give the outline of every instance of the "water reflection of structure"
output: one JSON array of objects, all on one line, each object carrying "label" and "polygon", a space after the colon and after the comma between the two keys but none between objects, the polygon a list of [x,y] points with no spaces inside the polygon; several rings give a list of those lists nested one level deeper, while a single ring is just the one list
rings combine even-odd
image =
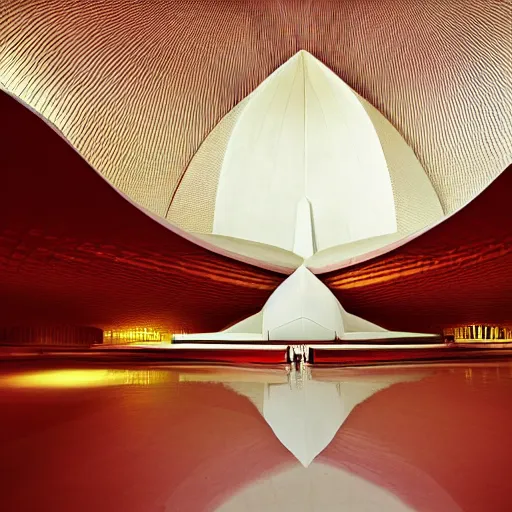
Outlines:
[{"label": "water reflection of structure", "polygon": [[464,375],[466,383],[471,386],[478,385],[486,385],[502,381],[506,382],[512,380],[512,365],[505,365],[497,364],[493,365],[487,364],[482,364],[481,366],[475,365],[472,367],[468,367],[464,369]]},{"label": "water reflection of structure", "polygon": [[[132,371],[169,372],[170,384],[150,386],[112,386],[71,391],[13,389],[0,379],[0,405],[2,409],[0,459],[2,510],[30,511],[41,510],[86,512],[120,510],[135,512],[213,511],[224,512],[267,511],[326,512],[335,510],[393,512],[407,511],[390,494],[415,511],[453,512],[511,511],[508,438],[512,425],[510,402],[512,387],[512,363],[504,361],[463,363],[416,367],[397,366],[362,368],[310,367],[308,374],[289,375],[280,368],[181,366],[136,368]],[[342,401],[354,396],[352,383],[389,380],[393,374],[398,382],[356,404],[331,442],[306,470],[278,440],[260,412],[266,395],[295,378],[309,389],[309,380],[337,385]],[[111,367],[111,377],[121,379],[124,369]],[[426,378],[412,381],[411,374],[428,374]]]},{"label": "water reflection of structure", "polygon": [[335,511],[366,512],[370,511],[389,512],[413,512],[412,508],[391,492],[348,471],[325,463],[316,463],[307,469],[297,466],[293,466],[259,480],[240,490],[219,507],[215,512],[234,512],[262,510],[269,512],[280,512],[290,510],[297,512],[320,511],[324,512]]},{"label": "water reflection of structure", "polygon": [[[351,412],[355,407],[376,393],[397,383],[416,381],[428,374],[424,371],[417,371],[395,374],[364,371],[358,375],[353,372],[348,374],[349,378],[345,378],[339,373],[332,379],[312,379],[310,367],[300,364],[291,366],[286,379],[275,379],[265,382],[251,382],[251,377],[240,375],[239,379],[226,383],[225,376],[210,375],[210,381],[221,380],[224,385],[245,396],[255,405],[282,444],[299,460],[304,467],[308,467],[319,453],[327,447]],[[195,380],[194,375],[181,375],[180,380]]]}]

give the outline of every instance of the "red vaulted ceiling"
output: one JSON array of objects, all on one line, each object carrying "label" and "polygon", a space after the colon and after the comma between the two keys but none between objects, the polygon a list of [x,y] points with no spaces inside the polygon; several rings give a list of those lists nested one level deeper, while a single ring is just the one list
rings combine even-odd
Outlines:
[{"label": "red vaulted ceiling", "polygon": [[[214,254],[182,238],[143,213],[115,191],[56,133],[42,120],[8,95],[0,92],[0,139],[3,143],[0,159],[2,200],[0,206],[0,324],[40,323],[64,323],[107,327],[137,325],[164,326],[174,330],[201,331],[217,330],[232,322],[257,311],[282,280],[283,276]],[[508,203],[512,192],[512,173],[510,167],[483,193],[459,213],[417,239],[386,255],[351,268],[337,271],[321,277],[333,290],[347,310],[391,329],[433,331],[457,322],[512,322],[512,213]]]}]

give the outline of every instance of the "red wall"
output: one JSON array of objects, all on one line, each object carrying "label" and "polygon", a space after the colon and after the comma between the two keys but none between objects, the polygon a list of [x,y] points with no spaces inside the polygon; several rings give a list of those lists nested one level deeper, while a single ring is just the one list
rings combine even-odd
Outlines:
[{"label": "red wall", "polygon": [[284,277],[219,256],[199,247],[168,230],[137,209],[114,190],[57,134],[25,107],[4,93],[0,93],[0,138],[3,148],[0,154],[0,286],[0,325],[49,324],[91,325],[101,327],[148,326],[197,331],[217,330],[234,321],[256,312]]},{"label": "red wall", "polygon": [[87,346],[103,342],[103,331],[97,328],[89,327],[62,325],[64,326],[28,326],[0,327],[0,344],[11,345],[28,345],[32,344],[43,345],[82,345]]}]

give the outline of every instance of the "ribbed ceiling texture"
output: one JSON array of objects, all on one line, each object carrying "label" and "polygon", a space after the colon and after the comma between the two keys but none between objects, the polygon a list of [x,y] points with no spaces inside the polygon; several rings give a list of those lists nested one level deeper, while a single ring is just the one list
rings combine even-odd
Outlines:
[{"label": "ribbed ceiling texture", "polygon": [[414,150],[439,195],[445,214],[456,210],[489,184],[512,160],[512,111],[511,4],[507,1],[489,0],[440,2],[434,5],[403,0],[372,2],[357,0],[283,0],[239,1],[192,0],[139,2],[131,0],[82,1],[74,0],[2,0],[1,25],[0,80],[2,85],[52,122],[91,165],[136,202],[163,217],[167,217],[178,186],[193,156],[214,126],[269,75],[302,48],[310,52],[387,117]]},{"label": "ribbed ceiling texture", "polygon": [[134,325],[173,328],[176,332],[192,330],[217,330],[258,310],[282,280],[282,276],[214,254],[164,227],[134,206],[111,187],[57,134],[43,121],[14,99],[0,91],[0,111],[7,121],[0,123],[0,139],[5,145],[0,153],[0,189],[4,194],[0,206],[0,325],[37,324],[61,324],[127,327]]}]

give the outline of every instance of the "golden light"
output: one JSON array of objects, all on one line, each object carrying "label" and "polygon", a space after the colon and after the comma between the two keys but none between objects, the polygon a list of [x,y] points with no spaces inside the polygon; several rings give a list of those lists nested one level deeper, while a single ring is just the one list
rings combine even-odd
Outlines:
[{"label": "golden light", "polygon": [[512,329],[502,326],[482,324],[475,324],[471,325],[460,326],[444,330],[446,335],[450,335],[454,337],[455,342],[465,343],[476,342],[499,343],[508,343],[512,342]]},{"label": "golden light", "polygon": [[108,330],[104,331],[104,343],[109,344],[121,344],[147,342],[158,342],[171,339],[169,333],[156,328],[146,327],[131,327],[129,328],[114,330]]},{"label": "golden light", "polygon": [[64,370],[50,370],[31,372],[20,374],[8,375],[1,378],[0,382],[12,387],[21,388],[84,388],[131,385],[134,386],[145,386],[167,382],[173,378],[171,372],[163,370],[128,370],[122,369],[116,370],[94,369],[66,369]]}]

